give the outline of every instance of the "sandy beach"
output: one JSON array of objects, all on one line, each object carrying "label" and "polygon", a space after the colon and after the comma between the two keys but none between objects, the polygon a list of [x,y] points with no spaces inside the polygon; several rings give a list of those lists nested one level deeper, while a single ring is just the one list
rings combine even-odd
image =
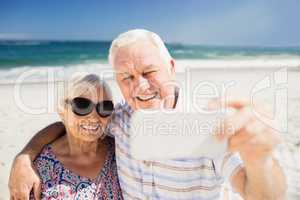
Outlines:
[{"label": "sandy beach", "polygon": [[[0,200],[4,200],[9,199],[9,194],[7,184],[10,168],[12,162],[14,157],[38,130],[55,121],[59,120],[55,110],[55,101],[49,95],[51,94],[55,96],[56,93],[49,93],[49,85],[45,83],[25,83],[17,87],[11,84],[0,84],[0,91],[1,100],[0,109],[0,134],[1,138],[0,143]],[[279,153],[280,157],[280,161],[285,170],[289,184],[289,199],[300,199],[300,100],[300,89],[299,85],[300,71],[293,70],[287,71],[288,81],[286,88],[288,92],[288,114],[287,118],[288,128],[287,133],[282,134],[284,141]],[[177,82],[185,88],[194,88],[196,83],[202,80],[210,81],[214,83],[219,83],[225,80],[234,80],[237,82],[236,87],[229,91],[229,96],[238,95],[242,95],[249,97],[248,92],[261,80],[273,74],[280,69],[270,69],[266,70],[258,69],[254,70],[246,69],[222,69],[198,69],[189,73],[179,73]],[[119,90],[114,80],[110,79],[108,82],[112,89],[115,102],[119,101],[121,97]],[[263,99],[273,97],[271,91],[270,96],[267,90]],[[186,83],[189,79],[189,84]]]}]

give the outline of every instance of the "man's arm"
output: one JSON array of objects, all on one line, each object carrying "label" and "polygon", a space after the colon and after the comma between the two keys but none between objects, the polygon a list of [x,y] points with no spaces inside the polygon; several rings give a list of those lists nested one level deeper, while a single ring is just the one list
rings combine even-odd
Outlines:
[{"label": "man's arm", "polygon": [[16,157],[12,165],[9,180],[9,187],[11,199],[24,199],[28,200],[29,198],[30,192],[33,188],[34,192],[35,199],[40,199],[40,180],[38,175],[34,169],[32,163],[37,156],[41,151],[44,145],[50,143],[61,136],[65,134],[65,128],[62,122],[56,122],[39,131],[30,141],[20,153]]},{"label": "man's arm", "polygon": [[[227,101],[225,105],[229,108],[233,108],[237,111],[234,115],[227,117],[222,127],[232,127],[229,129],[225,129],[217,135],[220,140],[228,139],[228,152],[238,152],[243,163],[244,167],[235,173],[234,177],[232,176],[231,185],[247,200],[280,200],[284,198],[287,187],[284,173],[278,163],[273,156],[277,147],[282,141],[280,132],[273,126],[268,125],[261,121],[253,112],[253,107],[252,103],[235,100],[236,101]],[[266,110],[259,107],[262,111]]]},{"label": "man's arm", "polygon": [[287,187],[286,184],[286,180],[282,170],[278,163],[275,159],[271,157],[267,160],[255,163],[247,163],[244,168],[240,168],[231,179],[231,183],[234,189],[246,200],[280,200],[284,199],[285,192]]},{"label": "man's arm", "polygon": [[56,122],[52,124],[51,124],[38,132],[37,134],[33,136],[33,137],[23,149],[20,153],[19,155],[21,154],[25,154],[29,156],[32,162],[41,151],[45,145],[50,143],[52,142],[63,135],[64,135],[65,131],[65,128],[62,122]]}]

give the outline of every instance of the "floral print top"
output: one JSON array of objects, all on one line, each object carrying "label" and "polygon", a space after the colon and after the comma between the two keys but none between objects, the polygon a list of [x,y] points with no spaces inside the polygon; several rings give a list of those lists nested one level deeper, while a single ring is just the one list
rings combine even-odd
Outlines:
[{"label": "floral print top", "polygon": [[[109,150],[103,167],[96,178],[93,181],[89,178],[78,175],[70,170],[66,169],[60,161],[56,157],[50,145],[46,145],[41,152],[34,162],[35,167],[40,176],[42,184],[42,193],[41,195],[42,199],[49,200],[55,199],[58,200],[66,199],[87,200],[95,199],[102,200],[123,200],[118,178],[117,169],[114,150],[115,148],[113,139],[109,137]],[[34,199],[32,192],[31,194],[31,199]]]}]

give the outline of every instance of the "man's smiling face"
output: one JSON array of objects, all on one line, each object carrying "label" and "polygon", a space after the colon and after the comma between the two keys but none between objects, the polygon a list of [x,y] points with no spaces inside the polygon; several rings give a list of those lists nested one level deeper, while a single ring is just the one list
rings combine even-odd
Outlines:
[{"label": "man's smiling face", "polygon": [[114,58],[114,67],[116,74],[116,79],[123,95],[128,104],[134,109],[142,109],[157,108],[169,98],[174,98],[174,87],[175,73],[174,62],[171,58],[168,62],[167,59],[163,59],[158,48],[150,41],[139,41],[123,47],[120,47],[117,51]]}]

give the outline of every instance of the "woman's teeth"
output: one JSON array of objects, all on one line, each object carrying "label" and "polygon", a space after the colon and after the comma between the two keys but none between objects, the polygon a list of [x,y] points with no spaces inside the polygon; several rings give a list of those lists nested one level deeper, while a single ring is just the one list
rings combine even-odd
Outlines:
[{"label": "woman's teeth", "polygon": [[89,131],[94,131],[99,130],[97,129],[101,126],[97,125],[95,126],[85,125],[81,125],[82,128]]},{"label": "woman's teeth", "polygon": [[141,95],[137,96],[137,99],[141,101],[147,101],[153,99],[157,96],[158,93],[156,91],[154,94],[148,95]]}]

